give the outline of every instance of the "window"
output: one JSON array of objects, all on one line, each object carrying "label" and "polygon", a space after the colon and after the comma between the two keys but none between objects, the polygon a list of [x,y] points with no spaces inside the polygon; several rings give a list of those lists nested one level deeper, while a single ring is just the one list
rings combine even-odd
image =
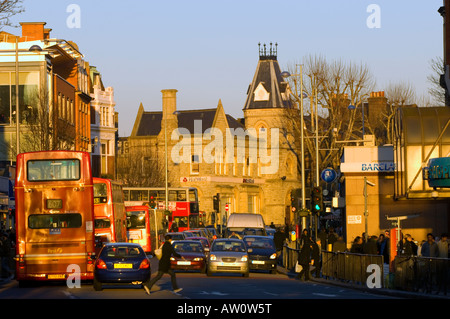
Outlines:
[{"label": "window", "polygon": [[70,159],[68,160],[35,160],[27,162],[27,180],[32,182],[43,181],[50,181],[73,180],[80,180],[80,161],[77,159]]},{"label": "window", "polygon": [[34,214],[29,216],[28,221],[28,227],[31,229],[41,229],[64,228],[80,228],[82,225],[82,217],[80,214],[68,213],[63,214]]},{"label": "window", "polygon": [[145,211],[127,211],[127,218],[129,221],[130,222],[128,226],[127,227],[128,229],[143,228],[141,229],[145,228]]},{"label": "window", "polygon": [[107,187],[106,183],[95,183],[93,187],[94,195],[94,204],[106,203],[108,199],[107,196]]},{"label": "window", "polygon": [[191,162],[191,174],[199,174],[199,155],[192,155]]}]

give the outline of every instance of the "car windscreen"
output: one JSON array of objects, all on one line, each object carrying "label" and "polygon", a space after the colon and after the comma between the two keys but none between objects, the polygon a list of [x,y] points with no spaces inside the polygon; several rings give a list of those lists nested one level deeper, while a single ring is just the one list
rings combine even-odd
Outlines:
[{"label": "car windscreen", "polygon": [[243,239],[247,247],[247,248],[251,248],[270,249],[275,249],[274,243],[272,239],[268,238],[267,238],[247,237]]},{"label": "car windscreen", "polygon": [[143,256],[144,253],[137,247],[127,246],[123,246],[117,245],[119,246],[105,246],[102,251],[100,255],[101,257],[116,258],[125,258],[138,257]]},{"label": "car windscreen", "polygon": [[175,251],[179,253],[188,252],[202,252],[203,250],[202,244],[199,242],[188,242],[190,243],[184,242],[175,242],[173,246],[174,246]]},{"label": "car windscreen", "polygon": [[212,248],[213,251],[227,251],[244,252],[247,250],[246,249],[243,243],[244,242],[236,241],[215,241]]}]

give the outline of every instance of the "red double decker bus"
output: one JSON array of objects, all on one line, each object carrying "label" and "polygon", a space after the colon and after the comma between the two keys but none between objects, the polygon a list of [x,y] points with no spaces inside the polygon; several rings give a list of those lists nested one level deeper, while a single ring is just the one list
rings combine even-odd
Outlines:
[{"label": "red double decker bus", "polygon": [[153,209],[164,211],[168,211],[171,213],[167,216],[168,222],[168,229],[171,230],[176,229],[180,231],[198,227],[199,217],[198,192],[196,188],[191,187],[169,188],[168,191],[168,208],[165,207],[165,202],[166,198],[165,193],[165,188],[133,187],[124,187],[125,206],[140,206],[145,205]]},{"label": "red double decker bus", "polygon": [[75,270],[79,275],[81,280],[93,279],[93,258],[95,254],[94,223],[93,184],[90,161],[90,154],[86,152],[68,151],[43,151],[37,152],[24,153],[17,155],[15,189],[16,221],[16,279],[22,284],[28,281],[47,280],[64,280]]},{"label": "red double decker bus", "polygon": [[123,193],[122,184],[109,179],[93,177],[94,212],[95,220],[94,225],[96,244],[96,250],[100,249],[104,243],[113,242],[126,242],[127,240],[126,225],[127,221]]}]

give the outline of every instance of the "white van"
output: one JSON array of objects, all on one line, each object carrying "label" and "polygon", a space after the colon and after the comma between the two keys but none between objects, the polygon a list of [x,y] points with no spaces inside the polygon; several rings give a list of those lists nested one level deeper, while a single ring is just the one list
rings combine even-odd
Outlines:
[{"label": "white van", "polygon": [[242,239],[246,235],[266,235],[265,225],[264,220],[261,214],[241,213],[232,213],[229,217],[227,223],[226,237],[234,236]]}]

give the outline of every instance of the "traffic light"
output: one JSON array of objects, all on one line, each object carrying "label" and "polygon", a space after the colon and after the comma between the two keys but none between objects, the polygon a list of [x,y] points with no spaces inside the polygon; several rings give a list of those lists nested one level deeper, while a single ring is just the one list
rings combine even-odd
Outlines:
[{"label": "traffic light", "polygon": [[311,195],[311,209],[314,214],[320,214],[322,211],[323,213],[323,196],[322,187],[318,186],[314,187],[313,187]]},{"label": "traffic light", "polygon": [[155,209],[156,207],[156,194],[152,193],[151,192],[150,197],[149,204],[150,208]]},{"label": "traffic light", "polygon": [[291,191],[291,211],[295,213],[299,212],[300,208],[300,204],[299,203],[301,199],[301,189],[299,188],[300,189],[295,189]]},{"label": "traffic light", "polygon": [[213,195],[213,209],[217,212],[221,211],[220,210],[220,196],[218,192],[216,195]]}]

